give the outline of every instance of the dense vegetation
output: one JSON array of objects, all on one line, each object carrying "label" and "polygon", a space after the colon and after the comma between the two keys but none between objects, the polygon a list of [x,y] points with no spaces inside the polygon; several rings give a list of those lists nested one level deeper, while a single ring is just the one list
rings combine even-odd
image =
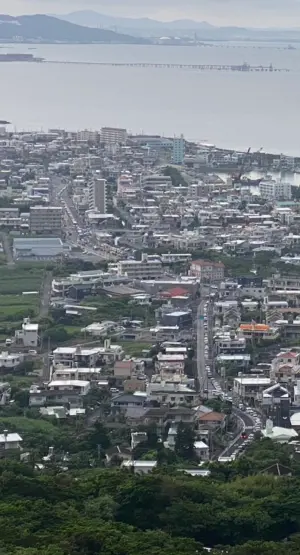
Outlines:
[{"label": "dense vegetation", "polygon": [[99,554],[112,555],[186,555],[207,553],[203,546],[212,548],[211,554],[246,555],[298,555],[300,551],[300,474],[295,469],[295,476],[277,478],[271,475],[259,474],[257,470],[272,461],[285,462],[289,459],[289,447],[275,446],[268,440],[255,444],[246,456],[229,466],[213,465],[211,478],[192,478],[171,467],[162,467],[150,475],[141,477],[124,470],[94,468],[67,472],[53,462],[42,472],[35,471],[31,466],[7,460],[0,462],[0,553],[16,555],[95,555]]}]

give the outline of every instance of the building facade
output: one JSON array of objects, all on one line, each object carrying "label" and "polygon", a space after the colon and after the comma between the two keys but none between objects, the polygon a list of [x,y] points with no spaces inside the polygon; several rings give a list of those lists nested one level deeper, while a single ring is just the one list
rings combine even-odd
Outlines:
[{"label": "building facade", "polygon": [[261,197],[268,200],[275,200],[282,199],[291,200],[291,184],[281,181],[276,181],[271,179],[269,180],[264,180],[260,182],[259,188]]},{"label": "building facade", "polygon": [[95,210],[104,215],[107,211],[107,205],[106,184],[106,180],[97,178],[90,182],[88,187],[89,197],[89,210]]},{"label": "building facade", "polygon": [[204,280],[211,281],[220,281],[224,279],[224,268],[225,268],[223,263],[209,261],[203,260],[196,260],[191,263],[190,268],[190,275],[196,277],[200,279],[200,281]]},{"label": "building facade", "polygon": [[183,134],[179,137],[174,137],[173,142],[173,160],[174,164],[182,164],[184,160],[185,154],[185,142]]},{"label": "building facade", "polygon": [[30,211],[30,229],[31,233],[42,234],[53,234],[56,236],[60,236],[62,231],[62,207],[46,206],[31,206]]},{"label": "building facade", "polygon": [[103,127],[101,130],[101,143],[108,144],[125,144],[127,140],[127,130],[125,129],[119,128]]}]

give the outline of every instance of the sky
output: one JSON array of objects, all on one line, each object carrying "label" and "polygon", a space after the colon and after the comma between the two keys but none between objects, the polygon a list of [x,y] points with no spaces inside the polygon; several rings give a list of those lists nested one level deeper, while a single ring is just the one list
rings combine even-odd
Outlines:
[{"label": "sky", "polygon": [[300,27],[300,0],[0,0],[0,12],[15,15],[30,13],[44,13],[59,14],[68,13],[72,11],[92,9],[104,14],[126,17],[149,17],[165,21],[177,19],[194,19],[198,21],[206,21],[218,25],[236,25],[262,27]]}]

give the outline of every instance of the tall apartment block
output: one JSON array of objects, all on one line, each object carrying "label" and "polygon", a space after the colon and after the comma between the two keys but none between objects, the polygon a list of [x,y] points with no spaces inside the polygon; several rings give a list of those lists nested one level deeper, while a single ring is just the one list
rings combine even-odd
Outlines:
[{"label": "tall apartment block", "polygon": [[101,130],[100,139],[101,143],[106,144],[125,144],[127,140],[127,129],[117,128],[103,127]]},{"label": "tall apartment block", "polygon": [[89,183],[89,190],[88,194],[89,204],[89,209],[97,211],[101,213],[101,214],[105,214],[107,210],[107,204],[106,183],[105,179],[96,178]]},{"label": "tall apartment block", "polygon": [[53,206],[31,206],[30,209],[30,232],[38,234],[55,236],[59,237],[62,233],[62,208]]}]

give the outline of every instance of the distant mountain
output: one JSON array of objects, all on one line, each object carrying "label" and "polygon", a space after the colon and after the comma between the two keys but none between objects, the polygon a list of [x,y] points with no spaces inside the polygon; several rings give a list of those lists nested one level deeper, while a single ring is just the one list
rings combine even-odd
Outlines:
[{"label": "distant mountain", "polygon": [[236,27],[232,26],[224,27],[218,27],[205,22],[199,22],[191,20],[177,20],[168,22],[164,22],[146,18],[139,19],[120,17],[115,17],[102,14],[95,11],[86,10],[82,10],[63,15],[55,15],[66,21],[90,27],[97,27],[103,29],[108,29],[136,36],[150,37],[177,36],[181,37],[186,36],[193,37],[196,33],[199,40],[207,40],[224,41],[228,40],[271,41],[277,40],[282,41],[300,41],[300,29],[250,28]]},{"label": "distant mountain", "polygon": [[14,17],[6,15],[0,14],[0,41],[14,41],[14,40],[33,41],[45,42],[100,43],[144,44],[149,42],[146,40],[124,34],[117,33],[111,30],[87,27],[71,23],[55,17],[44,15],[27,15]]},{"label": "distant mountain", "polygon": [[163,22],[147,18],[133,18],[117,17],[101,14],[92,10],[82,10],[63,15],[55,15],[55,16],[67,21],[89,27],[96,27],[110,29],[130,30],[133,33],[142,32],[146,35],[153,35],[162,34],[166,32],[181,30],[210,29],[214,27],[206,22],[196,22],[192,20],[178,20],[167,22]]}]

